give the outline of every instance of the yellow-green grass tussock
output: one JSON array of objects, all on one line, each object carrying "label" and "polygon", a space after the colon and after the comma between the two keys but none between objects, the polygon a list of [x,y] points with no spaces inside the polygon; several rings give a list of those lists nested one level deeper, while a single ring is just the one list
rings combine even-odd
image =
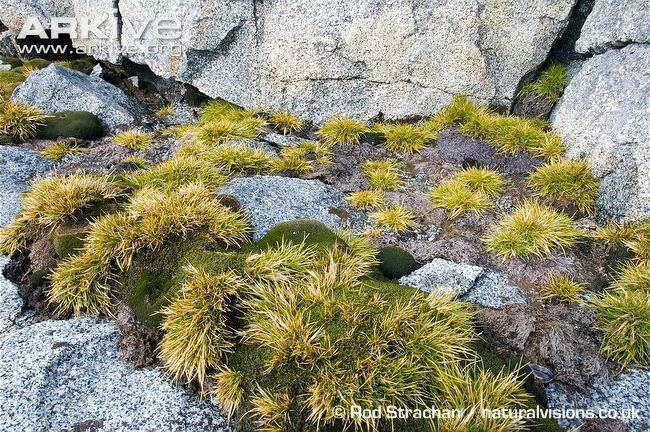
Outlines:
[{"label": "yellow-green grass tussock", "polygon": [[582,294],[584,291],[584,287],[566,275],[558,274],[553,274],[542,288],[542,294],[541,299],[556,299],[560,301],[571,303],[579,303],[582,299]]},{"label": "yellow-green grass tussock", "polygon": [[298,117],[291,113],[287,112],[276,112],[269,115],[269,123],[276,129],[285,135],[298,132],[303,128],[304,122]]},{"label": "yellow-green grass tussock", "polygon": [[365,133],[367,133],[369,129],[365,124],[357,120],[341,116],[338,116],[331,119],[322,126],[317,133],[320,138],[328,145],[343,144],[359,144]]},{"label": "yellow-green grass tussock", "polygon": [[65,156],[69,154],[75,154],[83,152],[83,147],[74,139],[61,139],[50,144],[44,149],[40,153],[47,158],[54,161],[59,161]]},{"label": "yellow-green grass tussock", "polygon": [[371,209],[376,209],[384,204],[384,195],[382,191],[377,189],[370,189],[368,190],[361,190],[350,193],[347,198],[351,205],[358,209],[370,208]]},{"label": "yellow-green grass tussock", "polygon": [[113,136],[113,143],[120,146],[125,147],[136,150],[143,150],[149,147],[153,142],[153,136],[149,133],[137,130],[126,130],[128,131],[121,132]]},{"label": "yellow-green grass tussock", "polygon": [[23,140],[35,137],[39,127],[43,125],[43,121],[48,117],[40,109],[32,106],[11,101],[5,101],[0,98],[0,134],[4,135],[8,135],[18,140]]},{"label": "yellow-green grass tussock", "polygon": [[495,171],[484,168],[473,167],[464,170],[458,173],[452,178],[433,188],[430,194],[431,203],[435,207],[441,207],[451,212],[451,218],[456,217],[465,212],[469,211],[479,214],[483,210],[491,206],[490,198],[496,197],[503,191],[507,183],[501,174]]},{"label": "yellow-green grass tussock", "polygon": [[191,144],[181,148],[178,153],[181,156],[188,156],[212,164],[217,167],[222,168],[223,172],[258,173],[270,171],[274,164],[276,157],[272,155],[260,148],[252,147],[239,143],[234,142],[217,146],[211,146]]},{"label": "yellow-green grass tussock", "polygon": [[484,240],[488,250],[505,259],[516,258],[526,258],[532,256],[537,256],[541,257],[549,255],[556,249],[562,250],[575,244],[584,234],[574,226],[571,218],[549,207],[535,201],[529,200],[520,205],[512,214],[507,215],[501,219],[490,234]]},{"label": "yellow-green grass tussock", "polygon": [[552,63],[544,70],[531,82],[523,86],[520,92],[520,95],[532,94],[538,97],[543,98],[551,102],[557,102],[562,94],[568,82],[568,77],[567,66],[559,63]]},{"label": "yellow-green grass tussock", "polygon": [[223,185],[228,181],[229,177],[220,167],[210,163],[210,161],[190,156],[178,155],[146,170],[138,171],[128,175],[124,180],[134,189],[150,188],[168,191],[172,191],[188,183],[198,182],[210,190],[215,190]]},{"label": "yellow-green grass tussock", "polygon": [[365,173],[368,177],[372,188],[380,190],[395,190],[403,187],[404,183],[401,177],[400,172],[395,162],[388,160],[371,160],[363,163],[362,168]]},{"label": "yellow-green grass tussock", "polygon": [[383,144],[390,150],[394,152],[412,153],[417,152],[425,148],[427,144],[435,139],[435,135],[424,129],[419,128],[409,124],[397,123],[399,124],[383,124],[377,125],[372,129],[382,134],[385,140]]},{"label": "yellow-green grass tussock", "polygon": [[370,214],[371,219],[380,227],[389,229],[397,232],[409,230],[417,224],[414,219],[414,217],[410,210],[403,204],[399,204],[394,206],[381,208]]},{"label": "yellow-green grass tussock", "polygon": [[536,191],[541,196],[563,200],[567,201],[574,205],[583,212],[589,213],[593,211],[598,194],[599,182],[595,177],[592,171],[584,160],[563,160],[544,165],[531,174],[529,180],[531,185]]},{"label": "yellow-green grass tussock", "polygon": [[176,107],[174,102],[170,102],[161,106],[160,108],[156,109],[154,113],[157,118],[163,120],[169,117],[174,115],[176,112]]},{"label": "yellow-green grass tussock", "polygon": [[52,230],[65,221],[80,216],[80,212],[95,204],[115,198],[123,192],[118,184],[109,178],[91,175],[82,175],[76,174],[62,177],[56,176],[49,177],[34,182],[29,192],[24,195],[22,205],[22,210],[10,225],[0,231],[0,250],[5,253],[12,254],[35,240],[40,236]]}]

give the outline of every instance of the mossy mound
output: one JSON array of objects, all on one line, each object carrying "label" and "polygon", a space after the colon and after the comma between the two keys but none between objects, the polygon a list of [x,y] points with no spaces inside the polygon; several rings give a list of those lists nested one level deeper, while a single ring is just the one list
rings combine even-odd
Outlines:
[{"label": "mossy mound", "polygon": [[304,242],[307,245],[313,245],[322,250],[328,249],[336,243],[343,244],[345,243],[325,225],[318,221],[310,219],[298,219],[278,224],[267,233],[258,243],[261,248],[274,247],[280,244],[284,241],[294,244],[300,244]]},{"label": "mossy mound", "polygon": [[101,137],[103,133],[103,127],[98,118],[92,113],[81,111],[63,111],[54,114],[44,120],[42,125],[38,131],[38,137],[45,139],[56,139],[61,137],[78,138],[76,139],[92,140]]},{"label": "mossy mound", "polygon": [[23,65],[23,63],[19,58],[7,56],[2,56],[4,57],[0,57],[0,59],[2,63],[11,65],[12,69],[17,68]]},{"label": "mossy mound", "polygon": [[22,63],[24,67],[35,69],[41,69],[45,68],[50,65],[50,62],[44,59],[40,58],[34,58],[34,59],[23,61]]},{"label": "mossy mound", "polygon": [[15,71],[15,69],[10,71],[0,70],[0,96],[6,100],[10,98],[15,88],[19,86],[23,82],[25,78],[21,73]]},{"label": "mossy mound", "polygon": [[74,60],[64,61],[59,63],[61,66],[87,74],[92,70],[96,63],[90,58],[83,58]]},{"label": "mossy mound", "polygon": [[83,248],[84,240],[87,234],[87,226],[83,225],[63,225],[56,229],[53,234],[53,246],[57,256],[60,259],[65,259],[74,254],[78,253]]},{"label": "mossy mound", "polygon": [[413,256],[407,251],[398,247],[386,247],[379,250],[378,258],[379,260],[379,267],[382,273],[387,277],[391,279],[397,279],[403,276],[405,276],[417,269],[417,264]]}]

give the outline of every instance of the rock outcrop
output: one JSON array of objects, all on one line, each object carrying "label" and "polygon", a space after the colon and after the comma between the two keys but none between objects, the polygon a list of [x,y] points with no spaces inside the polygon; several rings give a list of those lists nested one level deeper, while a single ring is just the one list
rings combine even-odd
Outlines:
[{"label": "rock outcrop", "polygon": [[0,337],[0,404],[7,415],[0,416],[0,430],[31,430],[35,431],[88,430],[132,431],[140,430],[227,431],[226,422],[217,408],[209,402],[200,400],[174,384],[160,369],[135,369],[120,360],[119,331],[114,323],[98,319],[82,318],[62,321],[51,320],[33,324]]},{"label": "rock outcrop", "polygon": [[[378,2],[370,0],[233,2],[224,0],[180,1],[133,0],[117,2],[122,27],[117,41],[74,41],[96,48],[93,52],[97,57],[115,61],[115,50],[134,62],[148,65],[156,74],[189,83],[210,96],[223,98],[243,106],[289,110],[318,122],[338,113],[369,119],[381,112],[389,118],[432,113],[446,105],[454,93],[466,94],[481,102],[510,106],[521,81],[543,63],[551,46],[564,29],[576,0],[552,0],[508,2],[500,0],[464,0],[416,3],[404,0]],[[0,12],[0,21],[17,30],[29,14],[41,17],[74,13],[77,17],[104,15],[111,20],[113,1],[92,2],[92,11],[87,9],[85,0],[57,1],[57,7],[43,0],[13,1],[13,6]],[[143,25],[162,18],[177,20],[182,29],[174,39],[174,30],[163,31],[167,39],[161,39],[151,28],[140,35]]]},{"label": "rock outcrop", "polygon": [[138,121],[143,113],[143,109],[136,100],[118,88],[101,79],[95,78],[67,68],[52,64],[46,68],[32,73],[13,93],[12,99],[22,103],[27,103],[38,107],[47,113],[55,113],[65,111],[85,111],[95,114],[107,129],[114,130],[121,126],[128,126]]},{"label": "rock outcrop", "polygon": [[583,157],[588,160],[596,174],[602,177],[598,207],[601,217],[607,218],[637,220],[650,217],[650,139],[648,125],[650,121],[649,103],[650,85],[650,45],[632,44],[622,49],[613,49],[587,59],[572,78],[552,116],[553,128],[563,136],[567,149],[567,156],[571,158]]}]

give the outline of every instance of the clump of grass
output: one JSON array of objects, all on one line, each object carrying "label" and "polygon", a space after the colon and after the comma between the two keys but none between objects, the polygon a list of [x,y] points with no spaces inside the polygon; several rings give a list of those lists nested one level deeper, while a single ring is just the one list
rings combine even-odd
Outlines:
[{"label": "clump of grass", "polygon": [[229,177],[218,167],[215,166],[206,160],[189,156],[178,155],[147,170],[130,174],[125,179],[128,184],[135,189],[151,188],[169,191],[175,190],[184,185],[195,182],[199,182],[207,188],[211,190],[215,190],[222,186],[227,182]]},{"label": "clump of grass", "polygon": [[565,147],[560,136],[551,131],[546,131],[543,136],[545,138],[538,143],[531,146],[530,151],[552,162],[560,160],[565,151]]},{"label": "clump of grass", "polygon": [[444,208],[451,212],[451,218],[456,217],[464,212],[471,211],[479,215],[483,209],[491,207],[490,198],[498,195],[504,190],[506,182],[500,173],[488,169],[473,167],[464,170],[456,174],[453,178],[442,183],[434,188],[430,193],[431,202],[434,207],[439,207]]},{"label": "clump of grass", "polygon": [[437,186],[429,193],[432,206],[443,208],[451,212],[450,217],[454,218],[465,212],[470,211],[479,214],[485,209],[491,206],[490,200],[486,194],[482,192],[473,190],[465,183],[457,179],[451,179]]},{"label": "clump of grass", "polygon": [[39,153],[47,158],[54,161],[59,161],[65,156],[69,154],[75,154],[83,152],[83,147],[74,139],[61,139],[56,141],[49,145],[43,150]]},{"label": "clump of grass", "polygon": [[22,248],[45,233],[54,229],[64,221],[73,219],[78,216],[80,211],[100,202],[116,198],[122,192],[120,187],[115,182],[108,178],[89,175],[80,175],[76,174],[64,177],[51,177],[40,180],[32,184],[32,189],[23,196],[22,210],[9,226],[0,231],[0,250],[10,255]]},{"label": "clump of grass", "polygon": [[377,189],[372,189],[368,190],[361,190],[353,192],[348,195],[347,199],[355,208],[360,209],[367,208],[374,209],[378,208],[384,204],[384,196],[382,191]]},{"label": "clump of grass", "polygon": [[203,386],[207,369],[222,366],[226,354],[233,351],[233,335],[226,324],[227,315],[232,309],[231,303],[246,287],[246,280],[231,271],[215,275],[211,275],[204,270],[189,266],[185,269],[189,277],[180,289],[178,295],[171,304],[162,310],[163,319],[161,327],[165,333],[159,347],[159,353],[165,367],[175,380],[182,380],[189,382],[196,380]]},{"label": "clump of grass", "polygon": [[200,184],[191,183],[167,193],[148,188],[138,191],[123,212],[102,217],[91,224],[84,246],[80,253],[61,263],[51,276],[51,284],[47,293],[49,302],[55,306],[58,314],[74,313],[111,314],[110,291],[110,282],[113,278],[115,269],[123,271],[129,268],[136,253],[142,250],[156,250],[172,238],[181,238],[200,231],[208,240],[227,247],[240,245],[248,241],[249,224],[242,213],[233,211],[220,203],[210,190]]},{"label": "clump of grass", "polygon": [[408,124],[384,124],[378,125],[373,128],[381,133],[385,140],[384,145],[390,150],[396,152],[412,153],[417,152],[425,148],[428,142],[436,137],[429,133],[428,134],[426,129],[420,129]]},{"label": "clump of grass", "polygon": [[4,101],[0,98],[0,134],[8,135],[20,141],[36,136],[39,127],[43,125],[43,122],[47,117],[40,109],[29,105],[22,104],[12,101]]},{"label": "clump of grass", "polygon": [[153,138],[151,134],[146,132],[135,130],[126,130],[128,131],[121,132],[117,134],[113,137],[113,143],[117,145],[129,148],[136,150],[143,150],[149,147],[153,142]]},{"label": "clump of grass", "polygon": [[625,264],[618,272],[614,283],[614,287],[631,291],[638,291],[650,293],[650,263],[646,261],[635,262],[633,261]]},{"label": "clump of grass", "polygon": [[627,221],[620,222],[622,223],[614,222],[610,222],[605,226],[599,226],[596,230],[595,236],[603,241],[608,247],[618,247],[622,245],[627,241],[633,241],[637,235],[637,228],[635,224]]},{"label": "clump of grass", "polygon": [[646,366],[650,365],[650,296],[647,291],[641,290],[616,289],[605,293],[596,299],[594,303],[599,316],[597,328],[602,331],[604,336],[601,350],[607,357],[620,362],[622,368],[631,363],[635,363]]},{"label": "clump of grass", "polygon": [[233,370],[227,366],[220,366],[217,372],[212,375],[215,385],[211,394],[215,401],[220,404],[227,416],[229,421],[237,409],[241,404],[244,398],[243,376],[240,372]]},{"label": "clump of grass", "polygon": [[141,169],[149,167],[151,165],[148,161],[141,157],[135,155],[131,155],[122,159],[120,162],[122,163],[135,165],[138,169]]},{"label": "clump of grass", "polygon": [[276,158],[260,148],[251,147],[241,144],[232,143],[234,144],[226,144],[215,147],[202,145],[189,145],[184,147],[179,150],[179,155],[193,157],[202,160],[204,160],[221,168],[226,172],[259,173],[268,171],[273,167]]},{"label": "clump of grass", "polygon": [[330,146],[319,142],[305,140],[300,142],[296,146],[286,147],[281,150],[281,157],[290,158],[301,158],[309,161],[313,161],[319,164],[326,164],[330,162],[330,157],[333,153]]},{"label": "clump of grass", "polygon": [[314,170],[312,162],[302,157],[292,154],[286,154],[274,160],[273,172],[282,173],[286,172],[300,175],[309,173]]},{"label": "clump of grass", "polygon": [[200,121],[203,123],[208,123],[217,120],[226,119],[235,120],[243,120],[250,119],[257,116],[257,112],[252,110],[246,110],[234,104],[222,99],[215,99],[207,103],[201,114]]},{"label": "clump of grass", "polygon": [[411,212],[402,203],[395,206],[381,209],[371,214],[370,217],[376,222],[378,226],[387,228],[396,231],[404,231],[409,229],[416,225],[417,225]]},{"label": "clump of grass", "polygon": [[595,177],[588,165],[584,160],[578,160],[570,161],[566,160],[551,163],[538,168],[535,172],[531,174],[529,180],[532,187],[536,190],[539,195],[568,201],[573,204],[582,211],[588,213],[593,211],[598,194],[599,182]]},{"label": "clump of grass", "polygon": [[222,118],[211,121],[202,125],[199,130],[198,135],[199,139],[204,143],[217,145],[225,143],[230,140],[237,139],[256,139],[260,134],[265,125],[264,120],[253,117],[247,117],[239,119]]},{"label": "clump of grass", "polygon": [[168,103],[163,105],[154,112],[155,116],[160,119],[162,120],[174,115],[176,112],[176,107],[174,102],[170,102]]},{"label": "clump of grass", "polygon": [[298,132],[304,127],[304,123],[301,119],[294,115],[288,112],[277,112],[269,115],[269,121],[274,127],[285,135]]},{"label": "clump of grass", "polygon": [[380,190],[391,190],[400,189],[404,184],[397,166],[394,162],[387,160],[375,160],[371,161],[367,161],[362,165],[362,169],[369,178],[370,184],[372,188]]},{"label": "clump of grass", "polygon": [[571,303],[577,303],[581,302],[582,298],[581,296],[584,291],[584,287],[568,276],[559,274],[553,274],[545,285],[544,285],[541,299],[557,299],[564,302]]},{"label": "clump of grass", "polygon": [[285,430],[286,427],[290,425],[290,420],[289,416],[290,412],[291,400],[288,394],[284,393],[272,393],[258,386],[258,392],[252,400],[253,407],[250,412],[257,418],[257,423],[260,431],[265,432],[279,432]]},{"label": "clump of grass", "polygon": [[328,145],[343,144],[356,144],[360,143],[363,136],[368,131],[368,127],[363,123],[357,120],[341,116],[337,116],[325,123],[317,133],[322,140]]},{"label": "clump of grass", "polygon": [[526,258],[532,256],[541,256],[550,255],[554,249],[563,249],[572,245],[584,235],[573,226],[571,218],[535,201],[526,201],[511,214],[504,217],[496,226],[493,232],[484,239],[488,250],[505,259],[514,258]]},{"label": "clump of grass", "polygon": [[525,95],[532,94],[538,97],[543,98],[551,102],[557,102],[562,94],[568,82],[567,66],[559,63],[552,63],[543,71],[539,75],[535,80],[523,86],[519,95]]}]

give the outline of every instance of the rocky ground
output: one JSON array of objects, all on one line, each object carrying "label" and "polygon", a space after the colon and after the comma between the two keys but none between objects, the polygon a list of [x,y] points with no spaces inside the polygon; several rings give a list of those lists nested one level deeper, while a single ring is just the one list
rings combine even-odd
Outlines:
[{"label": "rocky ground", "polygon": [[[376,248],[398,247],[412,254],[416,266],[398,278],[400,284],[428,292],[446,292],[475,306],[475,324],[488,351],[503,360],[527,363],[534,374],[529,387],[541,405],[551,408],[628,409],[634,407],[639,413],[636,419],[588,421],[564,419],[557,422],[560,428],[599,431],[650,431],[650,373],[646,365],[622,365],[602,354],[603,334],[597,330],[598,315],[586,301],[570,303],[541,299],[543,286],[552,274],[565,274],[585,287],[584,301],[607,290],[622,258],[600,241],[590,240],[540,256],[504,260],[487,250],[483,239],[504,216],[511,214],[522,201],[536,194],[526,179],[547,160],[532,152],[502,153],[488,140],[466,135],[457,124],[445,128],[419,152],[393,152],[369,135],[358,144],[332,145],[328,164],[314,161],[314,169],[303,174],[253,173],[237,174],[215,193],[233,198],[251,222],[255,242],[280,223],[308,217],[333,229],[346,228],[371,234]],[[0,256],[0,392],[0,430],[188,430],[228,430],[239,426],[228,422],[217,402],[199,398],[197,388],[176,384],[159,367],[156,351],[161,335],[138,322],[126,307],[114,319],[91,317],[55,319],[45,301],[46,274],[54,268],[56,252],[47,239],[11,256]],[[608,221],[641,221],[650,218],[650,142],[648,131],[649,58],[646,18],[623,19],[612,2],[596,0],[578,38],[568,84],[559,101],[521,96],[511,105],[518,116],[550,118],[550,127],[562,136],[568,159],[585,158],[601,183],[594,213],[583,212],[566,202],[548,199],[548,204],[575,217],[575,225],[589,234]],[[92,112],[104,131],[103,136],[79,141],[83,150],[54,161],[41,155],[54,141],[40,136],[26,140],[4,139],[0,148],[0,227],[8,226],[21,209],[21,197],[34,179],[80,173],[123,174],[137,171],[143,163],[152,167],[173,157],[186,142],[166,129],[197,122],[204,97],[193,88],[141,73],[140,69],[103,63],[83,73],[55,63],[32,73],[13,91],[12,100],[36,106],[46,112]],[[479,214],[464,213],[454,218],[444,209],[430,207],[430,189],[468,167],[488,167],[501,173],[509,183],[492,208]],[[385,206],[405,205],[415,223],[407,230],[378,229],[373,222],[374,209],[353,207],[348,194],[371,188],[363,162],[390,158],[399,168],[404,187],[385,192]],[[238,140],[238,145],[259,149],[274,157],[305,139],[318,140],[317,126],[309,125],[293,135],[268,127],[254,140]],[[473,95],[479,101],[508,102],[517,96],[512,84],[525,74],[511,63],[482,77],[494,91]],[[569,20],[573,2],[554,3],[545,42],[528,59],[544,56]],[[135,149],[115,144],[111,135],[135,126],[155,137],[147,148]],[[208,93],[220,83],[207,83],[205,74],[221,66],[222,59],[212,58],[206,71],[198,72],[188,56],[189,77],[181,77]],[[335,92],[370,95],[384,78],[348,82]],[[276,98],[262,101],[233,92],[248,81],[240,77],[232,90],[235,102],[248,106],[255,103],[287,105]],[[466,31],[492,20],[496,10],[480,10]],[[425,87],[428,97],[440,93],[436,81],[403,90],[413,96]],[[176,111],[162,120],[153,111],[173,99]],[[260,31],[261,47],[276,39],[270,26]],[[165,59],[153,58],[146,61],[154,72],[163,74]],[[396,17],[387,10],[380,14],[385,20],[418,13],[397,8]],[[322,120],[333,113],[330,107],[317,109],[310,118]],[[319,82],[315,93],[327,93],[336,79]],[[488,32],[480,36],[504,50],[502,40]],[[414,108],[401,106],[385,113],[392,119]],[[392,92],[384,89],[376,96],[384,103],[393,103]],[[304,25],[328,26],[315,13]],[[394,88],[407,80],[393,76],[386,86]],[[269,24],[283,14],[269,6]],[[301,101],[292,107],[304,115],[309,106]],[[268,51],[244,54],[250,63]],[[375,106],[369,95],[354,103]],[[251,22],[245,20],[240,32],[252,32]],[[312,78],[308,76],[295,92],[303,92]],[[363,48],[364,28],[354,34]],[[293,95],[270,86],[283,99]],[[631,4],[632,15],[647,6]],[[236,50],[242,43],[240,34],[233,44]],[[365,114],[367,109],[355,106],[350,109]],[[244,18],[255,11],[241,10]]]}]

